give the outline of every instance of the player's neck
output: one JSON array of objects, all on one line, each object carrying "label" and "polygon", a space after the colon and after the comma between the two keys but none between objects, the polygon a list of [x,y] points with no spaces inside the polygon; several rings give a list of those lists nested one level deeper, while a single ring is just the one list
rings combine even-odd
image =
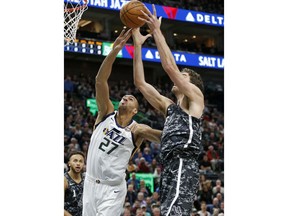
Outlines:
[{"label": "player's neck", "polygon": [[126,114],[124,115],[123,113],[122,115],[118,112],[116,116],[116,118],[117,124],[121,126],[121,127],[125,127],[129,125],[132,119],[133,118]]},{"label": "player's neck", "polygon": [[82,177],[81,179],[81,173],[76,173],[71,170],[68,172],[70,176],[73,180],[77,182],[77,181],[81,181]]}]

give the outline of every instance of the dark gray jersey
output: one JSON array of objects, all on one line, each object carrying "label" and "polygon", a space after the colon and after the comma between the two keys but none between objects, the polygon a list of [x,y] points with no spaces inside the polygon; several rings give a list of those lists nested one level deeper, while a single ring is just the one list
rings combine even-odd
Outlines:
[{"label": "dark gray jersey", "polygon": [[179,106],[175,104],[170,104],[167,110],[167,115],[162,134],[161,141],[161,150],[160,157],[162,161],[169,158],[173,157],[173,155],[179,155],[182,157],[190,158],[195,157],[193,158],[198,158],[199,154],[202,152],[203,148],[201,141],[201,119],[194,117],[189,115],[185,112]]},{"label": "dark gray jersey", "polygon": [[70,176],[67,171],[64,175],[66,178],[68,182],[68,187],[65,192],[65,196],[64,209],[74,216],[82,216],[82,201],[83,187],[85,174],[82,174],[82,179],[80,183],[76,183]]}]

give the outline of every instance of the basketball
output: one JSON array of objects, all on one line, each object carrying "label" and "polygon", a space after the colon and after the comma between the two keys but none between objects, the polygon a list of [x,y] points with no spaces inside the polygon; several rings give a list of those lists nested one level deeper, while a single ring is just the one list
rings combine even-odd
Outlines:
[{"label": "basketball", "polygon": [[146,17],[142,14],[141,10],[146,13],[148,13],[148,11],[143,3],[137,0],[134,0],[124,4],[120,11],[120,18],[122,23],[126,26],[130,28],[135,28],[143,26],[145,23],[145,21],[142,21],[137,18],[140,17],[144,18]]}]

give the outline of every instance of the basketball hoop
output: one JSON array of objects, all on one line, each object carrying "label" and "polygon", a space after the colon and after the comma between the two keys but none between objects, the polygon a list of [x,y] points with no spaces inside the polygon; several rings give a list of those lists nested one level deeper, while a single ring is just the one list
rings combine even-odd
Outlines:
[{"label": "basketball hoop", "polygon": [[69,44],[70,43],[72,43],[76,38],[76,33],[78,28],[78,24],[81,18],[83,13],[88,9],[88,0],[64,0],[64,41]]}]

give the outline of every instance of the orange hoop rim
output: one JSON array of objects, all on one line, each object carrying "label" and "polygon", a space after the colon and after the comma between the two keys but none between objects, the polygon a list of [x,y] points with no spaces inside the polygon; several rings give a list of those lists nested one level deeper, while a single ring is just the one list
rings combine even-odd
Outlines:
[{"label": "orange hoop rim", "polygon": [[70,8],[64,9],[64,13],[67,12],[72,12],[81,10],[87,7],[87,3],[84,5],[82,5],[75,8]]},{"label": "orange hoop rim", "polygon": [[68,8],[64,9],[64,13],[67,12],[72,12],[84,9],[88,6],[88,0],[83,0],[83,2],[84,4],[75,8]]}]

